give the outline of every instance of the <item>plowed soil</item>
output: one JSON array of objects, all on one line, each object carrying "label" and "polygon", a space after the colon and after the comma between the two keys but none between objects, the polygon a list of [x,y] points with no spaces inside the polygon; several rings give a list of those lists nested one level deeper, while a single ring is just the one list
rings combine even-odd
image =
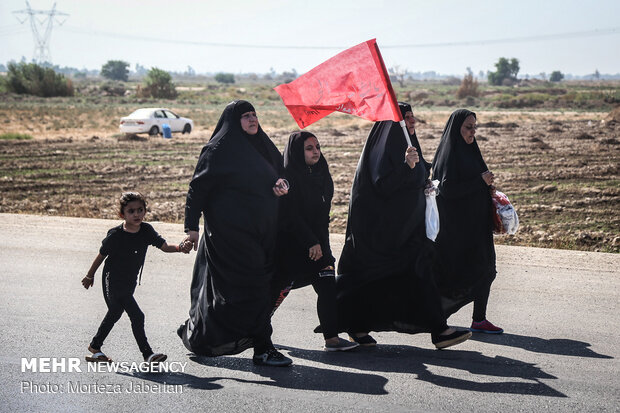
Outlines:
[{"label": "plowed soil", "polygon": [[[515,236],[496,236],[496,243],[517,245],[613,252],[620,252],[620,124],[613,114],[554,114],[523,116],[513,113],[509,117],[493,111],[479,114],[478,142],[489,168],[495,173],[497,188],[507,194],[517,209],[522,226]],[[197,128],[191,135],[174,135],[172,139],[141,136],[124,137],[107,128],[72,129],[69,136],[61,130],[51,134],[30,129],[34,140],[0,140],[0,212],[104,218],[115,218],[117,213],[116,200],[122,191],[137,190],[146,194],[149,200],[149,221],[182,222],[187,186],[201,148],[210,136],[210,130]],[[350,188],[358,159],[371,124],[361,121],[336,128],[308,128],[319,137],[333,176],[336,190],[332,209],[331,232],[344,234]],[[447,113],[416,113],[420,121],[417,130],[425,157],[430,161],[438,144]],[[282,151],[288,135],[286,130],[271,129],[267,121],[261,119],[264,128]],[[16,119],[5,122],[3,130],[15,130]]]}]

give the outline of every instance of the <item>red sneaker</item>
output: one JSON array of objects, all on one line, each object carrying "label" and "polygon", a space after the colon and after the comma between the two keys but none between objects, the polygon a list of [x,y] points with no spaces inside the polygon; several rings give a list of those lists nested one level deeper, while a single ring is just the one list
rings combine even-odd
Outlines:
[{"label": "red sneaker", "polygon": [[490,334],[499,334],[503,333],[503,329],[492,324],[486,319],[480,322],[473,322],[469,330],[473,332],[478,332]]}]

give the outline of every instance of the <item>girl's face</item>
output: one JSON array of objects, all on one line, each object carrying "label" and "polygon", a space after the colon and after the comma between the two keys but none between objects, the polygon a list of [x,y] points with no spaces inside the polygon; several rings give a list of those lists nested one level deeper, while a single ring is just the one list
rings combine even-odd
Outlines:
[{"label": "girl's face", "polygon": [[144,204],[140,200],[135,200],[127,203],[127,205],[123,208],[123,212],[121,216],[125,221],[125,227],[128,229],[135,229],[139,227],[145,217],[146,211]]},{"label": "girl's face", "polygon": [[319,161],[321,153],[320,149],[320,145],[316,137],[312,137],[307,138],[304,142],[304,157],[306,165],[310,166],[315,165]]},{"label": "girl's face", "polygon": [[460,132],[463,138],[467,144],[472,144],[474,140],[475,134],[477,128],[476,123],[476,119],[473,115],[469,115],[465,120],[461,127]]},{"label": "girl's face", "polygon": [[258,131],[258,125],[259,125],[257,116],[256,112],[250,111],[251,112],[246,112],[241,115],[241,127],[247,134],[251,135],[255,135]]},{"label": "girl's face", "polygon": [[404,119],[407,129],[412,136],[415,132],[416,119],[411,111],[407,111],[405,114]]}]

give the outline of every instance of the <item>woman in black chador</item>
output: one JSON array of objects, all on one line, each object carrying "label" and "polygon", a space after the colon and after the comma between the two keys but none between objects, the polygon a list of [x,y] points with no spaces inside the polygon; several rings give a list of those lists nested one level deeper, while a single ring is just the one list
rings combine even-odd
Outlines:
[{"label": "woman in black chador", "polygon": [[284,153],[285,174],[290,184],[289,194],[282,199],[282,228],[278,245],[278,274],[279,296],[276,302],[276,309],[290,289],[300,288],[311,284],[317,294],[317,311],[325,341],[324,351],[345,351],[355,348],[359,344],[339,338],[337,328],[336,294],[334,264],[335,260],[331,251],[329,237],[329,217],[334,190],[334,186],[327,162],[321,151],[317,138],[309,132],[302,131],[291,134]]},{"label": "woman in black chador", "polygon": [[282,182],[282,158],[280,152],[261,128],[254,108],[250,103],[241,100],[229,103],[220,118],[211,139],[202,150],[188,191],[185,212],[185,229],[188,234],[187,241],[197,246],[200,215],[204,216],[204,232],[200,240],[192,278],[190,318],[177,330],[186,347],[197,355],[214,356],[239,353],[250,347],[254,347],[254,364],[279,366],[288,365],[293,361],[276,351],[271,341],[270,313],[272,308],[271,287],[275,264],[275,250],[279,197],[288,193]]},{"label": "woman in black chador", "polygon": [[339,261],[337,282],[340,328],[347,331],[353,340],[363,345],[375,345],[376,341],[369,335],[368,331],[396,331],[408,333],[431,332],[433,344],[438,348],[444,348],[467,340],[472,334],[468,331],[457,330],[448,327],[441,306],[440,297],[434,281],[432,242],[425,237],[425,189],[429,175],[428,164],[423,158],[415,132],[415,122],[410,105],[401,103],[400,108],[406,123],[413,146],[408,148],[401,126],[397,122],[383,121],[375,123],[369,135],[358,164],[351,192],[345,244]]},{"label": "woman in black chador", "polygon": [[476,114],[466,109],[460,109],[452,113],[446,125],[433,162],[433,178],[439,180],[439,193],[437,199],[440,218],[440,231],[436,240],[441,266],[437,273],[437,282],[443,297],[444,309],[448,317],[469,302],[474,301],[472,331],[498,334],[504,331],[486,320],[486,309],[491,285],[496,275],[496,258],[493,239],[492,204],[491,193],[494,189],[494,176],[488,169],[475,139],[476,125]]}]

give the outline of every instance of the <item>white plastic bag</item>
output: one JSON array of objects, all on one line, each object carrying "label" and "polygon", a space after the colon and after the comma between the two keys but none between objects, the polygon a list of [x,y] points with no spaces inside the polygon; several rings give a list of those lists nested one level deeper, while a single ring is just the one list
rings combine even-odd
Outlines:
[{"label": "white plastic bag", "polygon": [[431,185],[425,189],[426,204],[425,215],[425,219],[426,235],[430,240],[435,241],[440,229],[439,213],[436,201],[437,189],[439,181],[437,180],[432,180]]},{"label": "white plastic bag", "polygon": [[519,225],[519,220],[516,211],[506,195],[499,191],[495,191],[492,196],[492,200],[495,207],[494,224],[494,233],[499,234],[505,233],[511,235],[515,234],[517,232]]}]

